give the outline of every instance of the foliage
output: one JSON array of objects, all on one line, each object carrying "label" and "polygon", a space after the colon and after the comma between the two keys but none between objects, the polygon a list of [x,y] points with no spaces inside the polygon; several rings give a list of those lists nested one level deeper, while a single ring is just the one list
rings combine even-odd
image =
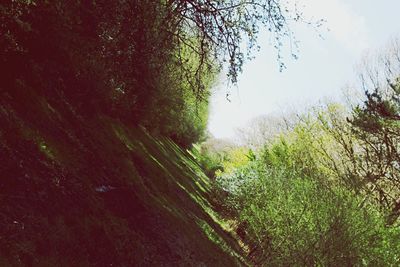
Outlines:
[{"label": "foliage", "polygon": [[[202,97],[204,88],[200,78],[214,63],[221,68],[224,62],[228,62],[228,76],[232,82],[236,82],[246,56],[250,56],[250,53],[256,45],[260,27],[268,29],[273,35],[275,47],[279,50],[283,43],[284,38],[291,38],[292,33],[288,26],[288,20],[305,21],[301,13],[296,9],[292,11],[288,3],[279,0],[255,1],[231,0],[227,1],[211,0],[194,1],[188,0],[179,1],[175,0],[165,1],[167,13],[166,23],[172,23],[174,29],[170,34],[177,47],[186,47],[196,56],[198,64],[196,69],[185,69],[187,82],[194,85],[196,96]],[[318,21],[306,22],[317,27],[321,26],[323,19]],[[247,41],[247,51],[243,51],[243,41]],[[179,62],[184,63],[182,59],[178,55]],[[279,56],[281,68],[284,66]],[[186,68],[186,64],[181,64],[182,68]]]},{"label": "foliage", "polygon": [[236,134],[238,137],[240,143],[255,150],[263,146],[268,143],[272,143],[277,138],[279,138],[279,135],[292,130],[293,126],[295,125],[296,119],[293,115],[287,114],[285,116],[267,115],[259,116],[253,119],[244,127],[240,128],[236,130]]},{"label": "foliage", "polygon": [[[23,90],[35,90],[47,95],[58,105],[65,105],[76,112],[92,117],[101,112],[137,125],[145,126],[150,132],[170,137],[183,146],[187,147],[203,138],[208,116],[207,102],[213,80],[227,61],[229,79],[235,83],[244,61],[243,43],[248,43],[247,56],[256,44],[259,27],[266,27],[274,36],[277,48],[283,45],[282,39],[292,36],[287,22],[291,17],[296,21],[304,20],[299,12],[290,10],[288,6],[280,1],[244,1],[240,0],[222,1],[211,0],[203,1],[180,0],[156,1],[145,0],[113,1],[21,1],[5,1],[0,7],[1,21],[0,31],[4,36],[1,41],[1,65],[5,66],[1,81],[1,90],[14,93],[19,86]],[[316,21],[315,25],[319,26],[322,21]]]},{"label": "foliage", "polygon": [[[312,162],[303,167],[295,156],[297,152],[293,144],[288,145],[283,138],[270,148],[266,148],[256,160],[238,168],[232,174],[223,174],[217,178],[218,184],[230,193],[224,200],[228,209],[237,210],[240,228],[244,228],[242,236],[245,241],[250,244],[249,255],[256,264],[272,266],[311,266],[315,265],[324,266],[348,266],[361,265],[378,266],[394,264],[400,257],[397,243],[394,238],[400,233],[397,228],[386,228],[383,216],[373,205],[359,206],[363,199],[344,187],[326,182],[324,177],[308,176],[313,166],[318,170],[317,165]],[[305,163],[309,158],[305,156],[301,163]]]},{"label": "foliage", "polygon": [[[21,112],[14,99],[0,98],[0,198],[0,266],[140,266],[185,265],[189,266],[208,265],[234,266],[240,265],[235,241],[223,231],[220,224],[212,219],[215,215],[207,199],[210,182],[192,158],[168,138],[155,138],[142,129],[132,127],[118,120],[105,116],[94,118],[83,118],[79,115],[73,116],[58,107],[52,109],[42,96],[31,97],[30,113]],[[36,104],[44,100],[45,106]]]},{"label": "foliage", "polygon": [[[299,175],[311,177],[324,183],[341,185],[357,194],[363,195],[366,201],[376,201],[385,211],[390,213],[392,218],[397,218],[392,214],[398,214],[399,206],[398,161],[398,155],[400,140],[398,139],[399,127],[396,113],[391,115],[385,115],[369,110],[371,106],[376,107],[380,105],[372,103],[372,96],[368,97],[364,106],[356,106],[352,111],[340,104],[331,103],[323,107],[315,108],[307,115],[299,116],[299,122],[294,126],[292,131],[284,135],[280,139],[271,145],[267,145],[262,154],[267,165],[272,167],[278,164],[283,164],[294,172],[290,175],[295,176]],[[386,101],[386,106],[392,106],[391,110],[396,110],[395,92]],[[379,95],[375,95],[379,100]]]},{"label": "foliage", "polygon": [[253,160],[253,154],[252,150],[244,147],[238,147],[229,151],[222,162],[223,168],[225,174],[230,174],[234,172],[237,169],[245,165],[252,160]]},{"label": "foliage", "polygon": [[210,151],[204,147],[204,144],[197,144],[193,145],[190,151],[207,176],[212,179],[215,179],[216,173],[219,170],[223,168],[221,164],[223,157],[220,153],[214,151]]},{"label": "foliage", "polygon": [[366,92],[366,100],[363,105],[357,106],[354,110],[354,114],[351,121],[352,129],[355,135],[360,141],[360,145],[363,151],[361,159],[368,167],[365,179],[372,187],[377,199],[382,206],[388,208],[393,208],[393,212],[399,214],[400,210],[400,164],[400,98],[400,84],[397,80],[395,84],[390,84],[389,89],[390,95],[385,95],[377,89],[373,93]]},{"label": "foliage", "polygon": [[[200,78],[203,88],[204,98],[200,102],[194,93],[195,89],[182,78],[186,74],[182,68],[194,67],[200,63],[184,46],[176,47],[173,39],[169,38],[171,29],[167,27],[172,21],[164,23],[169,14],[163,3],[156,1],[121,1],[66,1],[6,1],[0,5],[1,21],[1,32],[5,34],[1,41],[1,63],[3,71],[0,86],[1,92],[12,95],[17,95],[19,91],[30,91],[49,98],[52,106],[58,106],[89,117],[106,114],[133,124],[145,126],[152,133],[170,137],[180,144],[186,147],[201,139],[204,133],[208,118],[207,97],[217,69],[209,67],[207,72],[203,71]],[[177,60],[178,55],[183,62]]]},{"label": "foliage", "polygon": [[[263,189],[252,194],[241,214],[241,220],[248,224],[248,235],[254,238],[255,246],[251,253],[258,256],[257,260],[273,266],[311,266],[315,265],[326,266],[351,266],[364,264],[373,266],[394,263],[398,256],[395,242],[390,245],[395,246],[388,251],[384,251],[387,240],[382,240],[379,231],[385,231],[383,222],[375,210],[360,209],[358,205],[359,201],[346,191],[329,189],[312,180],[305,178],[288,177],[282,172],[270,174],[264,173],[264,177],[253,178],[252,188]],[[380,253],[388,253],[387,258],[382,259]]]},{"label": "foliage", "polygon": [[[222,172],[217,178],[216,186],[228,192],[223,201],[239,223],[237,232],[249,246],[249,255],[256,265],[282,266],[395,266],[400,257],[400,249],[397,240],[400,230],[396,222],[400,213],[400,205],[398,199],[397,179],[399,175],[397,154],[399,142],[398,105],[398,96],[397,87],[393,85],[384,94],[378,90],[371,94],[366,93],[366,102],[351,109],[339,104],[333,103],[311,109],[308,113],[298,116],[298,122],[289,130],[260,148],[254,160],[237,166],[233,165],[229,172]],[[381,197],[387,199],[386,203],[381,201]],[[243,150],[241,158],[247,156]],[[373,174],[376,179],[369,179]]]}]

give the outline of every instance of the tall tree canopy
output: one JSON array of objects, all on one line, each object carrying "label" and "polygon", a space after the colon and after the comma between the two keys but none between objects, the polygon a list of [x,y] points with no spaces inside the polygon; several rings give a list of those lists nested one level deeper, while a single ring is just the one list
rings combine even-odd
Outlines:
[{"label": "tall tree canopy", "polygon": [[288,20],[302,21],[301,13],[291,11],[279,0],[252,1],[236,0],[223,1],[217,0],[172,0],[152,1],[148,0],[92,1],[67,1],[11,0],[0,4],[1,36],[0,62],[3,70],[0,86],[1,91],[15,94],[19,90],[26,90],[46,95],[58,105],[86,115],[103,113],[143,125],[151,131],[172,137],[186,145],[199,139],[206,126],[207,102],[210,87],[216,74],[226,66],[230,80],[235,83],[245,59],[255,47],[260,27],[265,27],[274,35],[277,49],[281,46],[283,37],[291,35],[288,25]]},{"label": "tall tree canopy", "polygon": [[[214,0],[190,1],[192,0],[169,0],[166,6],[168,10],[167,20],[173,19],[174,23],[172,27],[167,24],[172,30],[172,34],[178,47],[184,46],[189,48],[190,51],[196,55],[199,63],[191,75],[195,82],[194,87],[198,95],[202,95],[203,91],[200,77],[204,71],[209,69],[211,65],[217,63],[221,68],[221,63],[228,62],[228,75],[232,82],[236,82],[246,56],[249,56],[252,50],[256,45],[258,35],[260,27],[264,27],[274,34],[275,42],[275,47],[279,49],[283,45],[282,38],[291,36],[291,32],[288,26],[288,21],[292,20],[297,21],[303,20],[302,14],[296,11],[290,13],[288,3],[278,0],[251,1],[241,0],[230,0],[226,1]],[[247,51],[243,51],[243,41],[247,41]],[[322,21],[318,21],[314,24],[319,26]]]}]

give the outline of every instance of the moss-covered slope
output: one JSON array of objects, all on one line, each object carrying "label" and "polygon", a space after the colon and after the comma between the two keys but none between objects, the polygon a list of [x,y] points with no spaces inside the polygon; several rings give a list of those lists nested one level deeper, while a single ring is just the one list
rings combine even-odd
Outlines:
[{"label": "moss-covered slope", "polygon": [[82,117],[61,96],[51,100],[24,89],[19,92],[1,93],[0,104],[0,266],[173,266],[231,266],[243,264],[236,241],[218,224],[208,200],[209,182],[192,157],[168,139],[154,138],[141,129],[131,127],[119,121],[106,116]]}]

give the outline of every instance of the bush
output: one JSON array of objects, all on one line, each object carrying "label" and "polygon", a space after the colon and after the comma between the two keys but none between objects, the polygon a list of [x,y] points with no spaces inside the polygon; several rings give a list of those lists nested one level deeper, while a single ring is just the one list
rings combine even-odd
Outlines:
[{"label": "bush", "polygon": [[[393,264],[399,259],[399,248],[395,239],[400,233],[399,229],[386,227],[382,214],[373,206],[360,206],[362,200],[350,191],[340,186],[321,182],[327,179],[323,177],[316,179],[309,177],[298,168],[298,163],[291,163],[291,148],[280,141],[269,149],[264,150],[261,157],[246,164],[229,173],[224,173],[217,177],[217,187],[229,192],[224,201],[227,210],[236,210],[240,227],[241,235],[250,246],[250,255],[256,264],[272,266],[357,266],[361,265],[376,266],[385,266]],[[307,167],[314,167],[311,162]]]}]

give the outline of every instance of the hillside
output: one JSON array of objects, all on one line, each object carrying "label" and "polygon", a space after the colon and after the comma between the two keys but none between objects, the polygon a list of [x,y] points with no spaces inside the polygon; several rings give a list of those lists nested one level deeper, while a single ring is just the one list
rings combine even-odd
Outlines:
[{"label": "hillside", "polygon": [[[330,67],[335,65],[336,60],[324,60],[293,72],[295,76],[276,80],[274,71],[265,65],[271,60],[283,72],[289,57],[298,59],[297,23],[320,34],[327,21],[319,16],[305,16],[306,6],[298,6],[291,1],[149,0],[84,1],[78,0],[5,0],[0,5],[0,266],[296,266],[398,266],[400,261],[400,103],[400,40],[393,40],[381,52],[369,54],[357,66],[357,81],[346,86],[343,100],[333,95],[331,100],[299,104],[298,112],[285,104],[272,116],[265,114],[237,131],[235,142],[215,138],[214,122],[224,131],[253,113],[258,104],[265,107],[274,92],[285,92],[293,99],[309,95],[313,102],[324,89],[336,87]],[[265,44],[265,32],[276,55],[255,68],[245,66]],[[248,106],[226,105],[239,99],[232,94],[239,89],[256,97],[243,97],[250,101]],[[340,69],[348,69],[356,53],[331,51],[336,59],[346,54],[347,61],[340,60]],[[261,77],[252,79],[250,89],[242,75],[245,71]],[[333,49],[337,45],[330,41],[324,44]],[[327,63],[329,68],[313,68]]]},{"label": "hillside", "polygon": [[166,138],[154,138],[141,128],[130,126],[110,117],[98,115],[92,117],[80,115],[63,97],[49,99],[21,86],[19,91],[0,92],[0,175],[0,266],[204,266],[228,266],[243,265],[240,249],[236,242],[222,227],[216,218],[208,199],[209,181],[189,153],[180,149],[175,143]]}]

